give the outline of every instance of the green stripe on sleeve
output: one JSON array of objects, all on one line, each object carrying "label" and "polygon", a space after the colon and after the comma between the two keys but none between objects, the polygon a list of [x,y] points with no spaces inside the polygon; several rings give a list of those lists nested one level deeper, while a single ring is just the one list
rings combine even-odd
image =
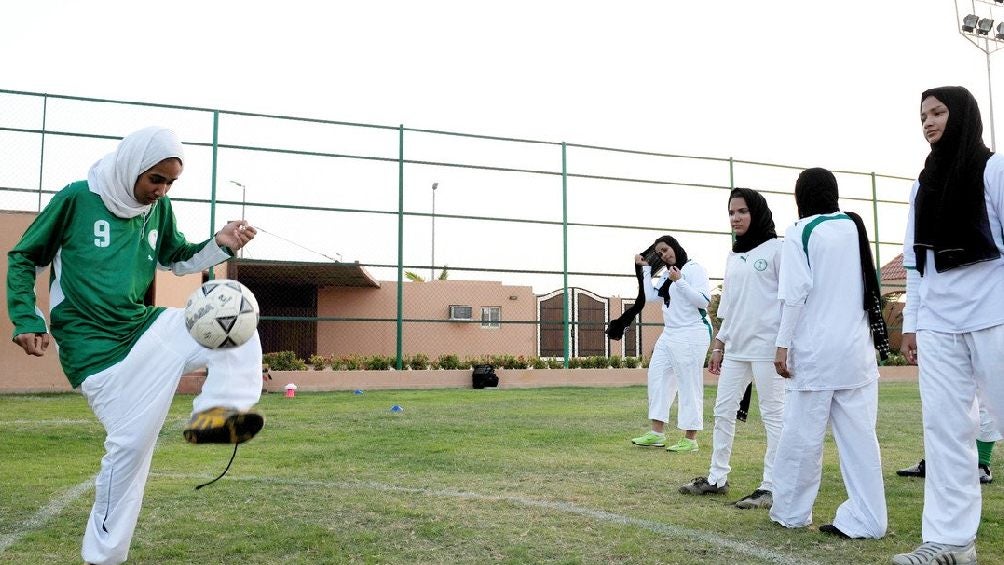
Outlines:
[{"label": "green stripe on sleeve", "polygon": [[827,216],[821,215],[810,222],[808,224],[803,231],[802,238],[803,249],[808,263],[808,245],[810,236],[813,230],[820,224],[826,221],[832,220],[845,219],[850,220],[849,216],[843,213],[839,213],[831,216]]}]

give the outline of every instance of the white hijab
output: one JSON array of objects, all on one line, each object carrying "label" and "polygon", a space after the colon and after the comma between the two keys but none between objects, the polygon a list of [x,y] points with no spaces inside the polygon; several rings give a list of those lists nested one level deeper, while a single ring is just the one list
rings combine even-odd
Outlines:
[{"label": "white hijab", "polygon": [[89,189],[100,196],[108,210],[118,217],[128,219],[148,212],[152,205],[142,205],[134,198],[134,187],[140,175],[161,161],[168,158],[177,158],[183,162],[183,146],[173,131],[162,127],[148,127],[130,134],[121,141],[115,152],[108,154],[94,164],[88,174]]}]

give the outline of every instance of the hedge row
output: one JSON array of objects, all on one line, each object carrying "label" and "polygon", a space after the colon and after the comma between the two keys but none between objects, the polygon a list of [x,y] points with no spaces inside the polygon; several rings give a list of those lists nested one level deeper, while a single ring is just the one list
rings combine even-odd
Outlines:
[{"label": "hedge row", "polygon": [[[490,355],[460,358],[456,355],[448,354],[441,355],[436,359],[431,359],[425,354],[405,355],[402,361],[404,368],[413,370],[468,369],[475,365],[487,364],[504,369],[558,369],[564,367],[563,359],[505,355]],[[378,355],[368,356],[350,355],[332,356],[312,355],[306,360],[299,357],[293,351],[270,352],[263,356],[263,364],[270,370],[305,370],[309,367],[315,370],[388,370],[396,367],[396,357]],[[601,356],[569,358],[568,368],[648,368],[648,358],[641,357]],[[890,366],[907,365],[906,360],[902,354],[895,352],[879,365]]]},{"label": "hedge row", "polygon": [[[265,353],[263,363],[269,370],[305,370],[309,368],[316,370],[388,370],[396,367],[396,358],[392,356],[374,355],[370,356],[348,355],[311,355],[306,361],[291,351]],[[559,358],[546,358],[506,355],[490,355],[461,358],[457,355],[445,354],[431,360],[426,354],[405,355],[402,361],[404,368],[413,370],[468,369],[479,364],[488,364],[501,369],[532,369],[564,368],[563,360]],[[593,357],[569,358],[568,368],[626,368],[647,367],[649,361],[645,358],[613,356],[591,356]]]}]

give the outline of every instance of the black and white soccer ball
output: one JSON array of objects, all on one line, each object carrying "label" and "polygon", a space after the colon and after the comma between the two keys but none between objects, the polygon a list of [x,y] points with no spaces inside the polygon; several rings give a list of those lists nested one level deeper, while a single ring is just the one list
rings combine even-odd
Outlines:
[{"label": "black and white soccer ball", "polygon": [[204,347],[215,349],[237,347],[248,341],[256,330],[259,318],[259,306],[252,292],[237,280],[215,279],[203,283],[188,299],[185,310],[186,327],[193,338]]}]

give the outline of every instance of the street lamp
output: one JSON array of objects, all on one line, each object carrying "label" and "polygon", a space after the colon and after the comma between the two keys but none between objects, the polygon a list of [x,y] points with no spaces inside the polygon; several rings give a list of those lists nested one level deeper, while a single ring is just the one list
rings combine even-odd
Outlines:
[{"label": "street lamp", "polygon": [[434,182],[432,185],[432,217],[431,224],[432,228],[431,233],[431,258],[430,277],[430,281],[435,279],[435,224],[436,216],[435,197],[438,186],[438,182]]},{"label": "street lamp", "polygon": [[243,220],[245,217],[246,190],[245,185],[234,180],[231,180],[228,182],[242,189],[242,198],[241,219]]},{"label": "street lamp", "polygon": [[[245,185],[234,180],[229,180],[229,184],[230,183],[242,189],[242,194],[241,220],[245,220],[246,191],[246,187]],[[239,257],[243,258],[243,247],[239,251]]]},{"label": "street lamp", "polygon": [[1002,18],[995,18],[995,11],[999,12],[1003,8],[1004,0],[971,0],[963,13],[959,9],[959,1],[955,0],[958,30],[961,35],[986,54],[988,85],[988,116],[992,151],[996,151],[993,105],[992,82],[990,54],[1004,47],[1004,29],[999,23],[996,34],[990,34],[995,19],[1000,22]]}]

